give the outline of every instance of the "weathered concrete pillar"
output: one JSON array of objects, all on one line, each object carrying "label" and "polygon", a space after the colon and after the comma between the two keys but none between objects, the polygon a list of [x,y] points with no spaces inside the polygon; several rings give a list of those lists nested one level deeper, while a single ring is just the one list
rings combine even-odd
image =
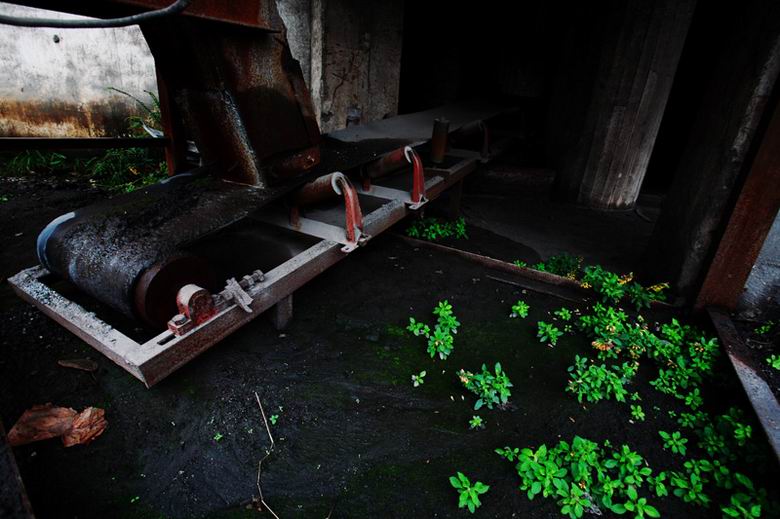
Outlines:
[{"label": "weathered concrete pillar", "polygon": [[595,25],[584,22],[574,28],[578,36],[567,42],[570,62],[582,58],[583,47],[594,49],[595,55],[586,56],[584,62],[596,70],[584,70],[583,63],[574,63],[572,67],[563,66],[553,98],[555,133],[559,131],[566,135],[553,145],[552,159],[558,159],[556,189],[562,198],[591,207],[603,209],[617,209],[630,208],[635,204],[647,167],[694,10],[695,0],[629,0],[624,2],[605,2],[603,6],[588,4],[587,9],[600,10]]},{"label": "weathered concrete pillar", "polygon": [[692,299],[703,277],[704,271],[717,246],[734,202],[734,190],[741,188],[741,181],[761,121],[766,117],[766,107],[777,81],[780,70],[780,4],[773,0],[751,0],[725,7],[723,27],[715,29],[707,51],[718,53],[714,66],[710,71],[687,143],[679,159],[676,173],[648,249],[646,269],[654,278],[668,280],[679,293]]},{"label": "weathered concrete pillar", "polygon": [[313,100],[322,131],[326,132],[346,127],[348,116],[357,117],[364,123],[397,114],[402,42],[403,12],[403,0],[368,1],[364,0],[312,0],[311,47],[311,86]]}]

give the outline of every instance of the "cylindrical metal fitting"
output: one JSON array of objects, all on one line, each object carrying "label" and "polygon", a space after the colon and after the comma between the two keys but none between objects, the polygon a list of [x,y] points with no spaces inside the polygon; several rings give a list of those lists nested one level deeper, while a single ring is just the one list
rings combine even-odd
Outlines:
[{"label": "cylindrical metal fitting", "polygon": [[192,282],[210,290],[220,289],[208,263],[188,251],[188,247],[199,238],[224,227],[256,209],[263,201],[262,191],[252,187],[221,181],[210,176],[182,174],[161,183],[66,214],[52,221],[39,235],[37,246],[40,262],[49,271],[69,281],[83,292],[125,315],[141,319],[156,328],[164,329],[167,321],[177,313],[176,294],[180,287]]},{"label": "cylindrical metal fitting", "polygon": [[441,164],[444,160],[447,147],[447,142],[449,130],[449,120],[445,118],[436,118],[434,122],[431,143],[431,161],[435,164]]},{"label": "cylindrical metal fitting", "polygon": [[339,182],[343,180],[344,175],[338,171],[330,174],[322,176],[306,184],[293,194],[292,201],[295,206],[303,207],[339,196],[342,192],[339,186]]}]

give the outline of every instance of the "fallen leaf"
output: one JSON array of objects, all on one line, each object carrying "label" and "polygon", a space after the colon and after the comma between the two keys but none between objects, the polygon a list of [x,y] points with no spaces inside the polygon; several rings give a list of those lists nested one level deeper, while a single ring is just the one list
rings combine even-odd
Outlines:
[{"label": "fallen leaf", "polygon": [[8,433],[8,441],[11,446],[18,446],[37,441],[61,436],[70,430],[77,414],[75,410],[70,408],[55,407],[50,403],[42,405],[37,405],[25,411]]},{"label": "fallen leaf", "polygon": [[25,411],[16,423],[8,433],[8,441],[11,446],[18,446],[37,441],[58,437],[62,437],[63,444],[67,447],[75,445],[89,443],[102,434],[107,426],[104,409],[89,407],[80,413],[71,408],[55,407],[50,403],[42,405],[37,405]]},{"label": "fallen leaf", "polygon": [[97,371],[98,367],[99,367],[97,363],[89,358],[79,359],[59,360],[58,364],[63,367],[76,369],[91,372]]},{"label": "fallen leaf", "polygon": [[80,444],[88,444],[102,434],[107,426],[107,422],[105,418],[105,412],[102,408],[88,407],[74,418],[72,424],[72,428],[61,438],[65,447],[69,447]]}]

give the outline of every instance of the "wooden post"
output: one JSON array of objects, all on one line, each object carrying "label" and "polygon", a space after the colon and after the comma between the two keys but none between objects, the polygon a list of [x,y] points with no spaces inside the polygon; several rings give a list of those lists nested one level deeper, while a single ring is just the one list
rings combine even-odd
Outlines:
[{"label": "wooden post", "polygon": [[[606,3],[613,8],[604,14],[606,27],[597,25],[577,28],[578,36],[569,44],[595,48],[596,56],[587,56],[590,63],[582,76],[576,78],[578,65],[560,79],[555,95],[561,102],[553,116],[553,134],[566,135],[553,144],[553,155],[559,157],[556,191],[560,197],[590,207],[602,209],[626,209],[634,206],[647,168],[694,10],[695,0],[661,0],[653,2],[630,0],[624,3]],[[568,51],[575,54],[583,51],[576,48]],[[595,39],[601,40],[599,45],[592,45]],[[579,55],[568,60],[578,60]]]},{"label": "wooden post", "polygon": [[[698,44],[715,53],[714,65],[698,97],[698,105],[690,132],[678,159],[675,174],[646,253],[644,269],[647,277],[670,282],[677,292],[691,302],[695,301],[707,271],[707,266],[715,254],[727,225],[753,153],[758,147],[757,135],[762,121],[768,119],[767,106],[780,73],[780,4],[772,0],[747,0],[736,8],[726,6],[725,20],[710,30],[713,35]],[[773,186],[764,173],[765,180],[753,187],[746,184],[744,188],[758,191],[751,195],[756,203]],[[703,301],[713,296],[712,283],[703,296]],[[747,219],[739,227],[760,221]],[[747,256],[752,246],[744,250]]]}]

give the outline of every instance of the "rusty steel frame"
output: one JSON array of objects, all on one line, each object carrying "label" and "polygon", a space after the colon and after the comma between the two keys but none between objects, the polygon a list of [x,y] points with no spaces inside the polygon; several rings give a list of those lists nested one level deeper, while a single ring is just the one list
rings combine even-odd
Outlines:
[{"label": "rusty steel frame", "polygon": [[736,308],[752,269],[780,208],[780,124],[780,103],[774,108],[771,119],[765,132],[726,227],[693,306],[697,310],[710,306],[719,306],[732,310]]},{"label": "rusty steel frame", "polygon": [[[253,283],[247,283],[240,290],[249,297],[248,305],[237,301],[217,311],[214,315],[178,336],[168,329],[142,344],[132,339],[81,306],[63,296],[48,286],[43,279],[50,274],[45,268],[38,266],[25,269],[8,280],[18,295],[96,349],[149,387],[157,383],[197,356],[213,346],[234,331],[280,303],[285,306],[278,312],[281,317],[290,313],[291,296],[296,290],[328,268],[346,257],[342,242],[330,239],[322,240],[263,275],[253,273]],[[363,218],[364,233],[368,237],[378,235],[414,211],[408,201],[394,196],[385,197],[378,193],[370,194],[386,201]],[[461,180],[476,168],[476,158],[464,158],[449,169],[432,168],[427,170],[429,177],[426,181],[425,191],[429,199],[435,199],[445,190]],[[285,227],[290,224],[287,220],[279,224]],[[304,233],[308,230],[301,228],[297,231]]]},{"label": "rusty steel frame", "polygon": [[770,387],[756,371],[741,359],[737,351],[742,340],[728,313],[720,308],[710,306],[706,309],[727,355],[768,439],[778,461],[780,461],[780,406]]}]

